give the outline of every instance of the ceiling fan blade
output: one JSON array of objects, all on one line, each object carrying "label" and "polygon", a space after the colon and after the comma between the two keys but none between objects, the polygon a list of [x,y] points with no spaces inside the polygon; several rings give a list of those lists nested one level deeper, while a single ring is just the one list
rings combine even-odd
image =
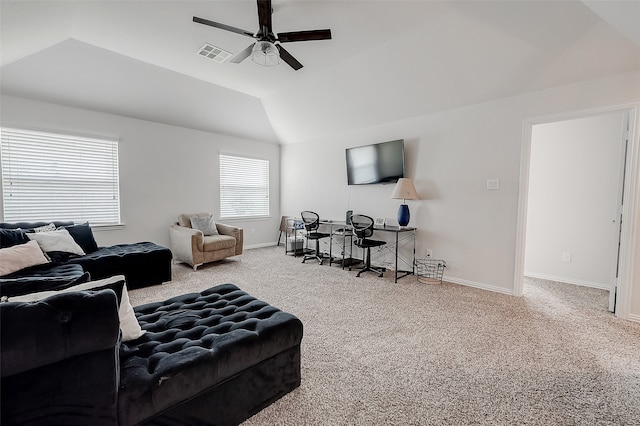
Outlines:
[{"label": "ceiling fan blade", "polygon": [[235,56],[230,62],[235,63],[239,63],[241,62],[251,55],[253,47],[255,46],[255,42],[246,48]]},{"label": "ceiling fan blade", "polygon": [[281,33],[278,34],[278,39],[281,43],[290,42],[331,39],[331,29],[324,29],[322,30],[317,30],[301,31]]},{"label": "ceiling fan blade", "polygon": [[267,36],[272,33],[272,7],[271,0],[257,0],[258,16],[259,26],[261,33],[266,26],[266,34],[262,34],[263,36]]},{"label": "ceiling fan blade", "polygon": [[289,65],[296,71],[303,67],[303,65],[292,56],[288,51],[284,49],[281,45],[278,44],[276,45],[280,53],[280,58]]},{"label": "ceiling fan blade", "polygon": [[229,31],[250,37],[255,39],[254,33],[250,31],[245,30],[224,24],[223,24],[194,16],[192,21],[194,22],[210,26]]}]

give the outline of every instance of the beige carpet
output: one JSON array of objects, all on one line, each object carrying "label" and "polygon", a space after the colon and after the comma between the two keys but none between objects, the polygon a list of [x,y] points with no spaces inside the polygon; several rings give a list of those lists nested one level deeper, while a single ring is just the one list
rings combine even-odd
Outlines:
[{"label": "beige carpet", "polygon": [[305,326],[302,348],[302,386],[245,422],[247,426],[260,425],[640,425],[640,324],[617,319],[606,311],[608,293],[602,290],[531,280],[525,286],[525,297],[518,298],[452,284],[426,285],[409,276],[394,284],[389,272],[383,279],[371,273],[357,279],[354,272],[315,263],[302,264],[300,258],[285,256],[283,246],[244,251],[242,256],[203,267],[194,273],[189,266],[175,265],[173,282],[130,292],[134,306],[231,282],[253,295],[299,317]]}]

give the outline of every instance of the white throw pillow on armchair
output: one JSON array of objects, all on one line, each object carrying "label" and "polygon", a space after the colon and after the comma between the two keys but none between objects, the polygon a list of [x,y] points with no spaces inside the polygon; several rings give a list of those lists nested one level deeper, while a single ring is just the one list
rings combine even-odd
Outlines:
[{"label": "white throw pillow on armchair", "polygon": [[219,234],[212,214],[207,216],[191,216],[190,219],[192,229],[197,229],[203,232],[204,236],[218,235]]}]

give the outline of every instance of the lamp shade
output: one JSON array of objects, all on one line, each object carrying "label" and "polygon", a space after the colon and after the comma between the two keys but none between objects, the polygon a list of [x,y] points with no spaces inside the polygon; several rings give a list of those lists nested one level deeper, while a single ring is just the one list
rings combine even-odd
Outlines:
[{"label": "lamp shade", "polygon": [[400,178],[397,183],[392,193],[390,198],[394,199],[413,200],[418,200],[419,198],[415,188],[411,179],[407,178]]},{"label": "lamp shade", "polygon": [[278,65],[280,62],[280,57],[279,52],[277,48],[273,43],[266,41],[259,41],[254,44],[251,56],[251,60],[256,63],[263,66],[269,67]]}]

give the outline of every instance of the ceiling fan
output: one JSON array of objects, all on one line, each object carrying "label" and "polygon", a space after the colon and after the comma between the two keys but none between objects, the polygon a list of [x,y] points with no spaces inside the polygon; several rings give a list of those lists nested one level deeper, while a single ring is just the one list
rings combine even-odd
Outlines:
[{"label": "ceiling fan", "polygon": [[192,21],[194,22],[214,27],[233,32],[258,40],[249,46],[234,57],[230,62],[239,63],[251,55],[253,61],[265,66],[271,66],[278,65],[280,58],[295,70],[298,70],[304,66],[298,61],[286,50],[281,45],[281,43],[316,40],[322,40],[331,39],[331,29],[301,31],[278,33],[277,36],[273,33],[272,24],[272,9],[271,0],[257,0],[259,29],[256,33],[194,16]]}]

